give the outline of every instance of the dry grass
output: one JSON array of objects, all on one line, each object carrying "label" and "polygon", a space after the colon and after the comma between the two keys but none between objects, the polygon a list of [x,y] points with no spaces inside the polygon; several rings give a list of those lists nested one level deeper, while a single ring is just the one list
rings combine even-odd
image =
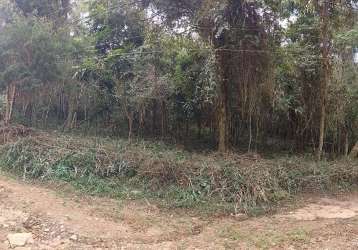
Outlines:
[{"label": "dry grass", "polygon": [[117,182],[113,183],[113,177],[122,183],[136,183],[147,193],[155,194],[156,197],[175,200],[174,204],[182,206],[189,206],[199,203],[222,202],[233,204],[236,209],[247,211],[256,207],[264,207],[290,197],[298,192],[313,191],[327,191],[341,189],[348,189],[358,183],[358,165],[356,161],[315,162],[309,159],[292,157],[270,160],[261,158],[257,155],[247,155],[229,154],[224,156],[216,154],[200,154],[190,153],[159,143],[140,141],[130,144],[123,140],[117,140],[102,138],[84,138],[56,133],[51,134],[32,130],[27,136],[13,137],[10,143],[6,143],[1,147],[2,165],[8,170],[24,176],[24,178],[59,179],[72,182],[77,180],[86,181],[80,185],[93,185],[102,187],[102,192],[117,192],[116,185],[122,185]]}]

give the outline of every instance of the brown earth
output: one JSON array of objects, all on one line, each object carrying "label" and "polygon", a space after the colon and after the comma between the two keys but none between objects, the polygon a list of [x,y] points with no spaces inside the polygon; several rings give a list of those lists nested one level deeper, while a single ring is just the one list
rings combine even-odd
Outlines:
[{"label": "brown earth", "polygon": [[228,216],[224,217],[194,216],[179,210],[167,211],[162,211],[148,201],[138,202],[130,201],[122,202],[114,200],[68,194],[64,195],[57,191],[41,186],[16,181],[7,177],[0,176],[0,248],[5,250],[10,248],[7,238],[8,234],[32,232],[34,241],[19,249],[25,250],[40,249],[193,249],[343,249],[358,249],[358,193],[338,197],[322,198],[312,197],[306,198],[303,205],[296,209],[282,211],[274,215],[255,218],[250,218],[243,220],[244,216]]}]

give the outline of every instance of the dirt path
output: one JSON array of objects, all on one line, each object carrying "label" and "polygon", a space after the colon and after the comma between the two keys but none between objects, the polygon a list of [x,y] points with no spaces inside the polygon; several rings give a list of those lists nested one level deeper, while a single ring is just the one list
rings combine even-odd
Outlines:
[{"label": "dirt path", "polygon": [[358,249],[358,194],[347,197],[336,199],[321,198],[307,201],[307,205],[295,211],[258,218],[254,218],[243,221],[234,217],[216,218],[198,218],[177,211],[172,213],[160,211],[157,207],[148,203],[129,202],[121,203],[113,200],[87,197],[79,198],[74,195],[63,197],[59,193],[43,187],[34,186],[9,179],[5,177],[0,177],[0,249],[9,249],[8,235],[19,233],[31,233],[33,237],[33,242],[28,242],[25,247],[15,248],[24,250],[37,249],[185,249]]}]

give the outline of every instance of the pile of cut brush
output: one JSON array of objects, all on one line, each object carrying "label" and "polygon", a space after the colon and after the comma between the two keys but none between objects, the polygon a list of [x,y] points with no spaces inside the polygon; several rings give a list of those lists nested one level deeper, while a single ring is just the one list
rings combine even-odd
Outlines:
[{"label": "pile of cut brush", "polygon": [[[254,207],[267,205],[289,197],[300,192],[325,191],[341,189],[349,189],[358,183],[358,162],[348,160],[325,162],[315,162],[309,158],[299,157],[289,157],[270,160],[248,155],[229,154],[224,156],[213,154],[200,154],[190,153],[162,143],[141,141],[133,142],[129,145],[126,140],[72,136],[55,132],[51,134],[32,130],[23,130],[32,132],[22,133],[16,138],[12,135],[11,140],[1,146],[0,157],[2,169],[24,177],[44,180],[55,179],[70,181],[86,178],[97,178],[103,180],[102,184],[106,185],[116,179],[118,183],[134,182],[142,184],[142,190],[150,190],[152,194],[157,193],[157,197],[174,199],[173,203],[179,206],[188,206],[205,202],[218,201],[233,204],[237,207],[247,209]],[[105,189],[109,192],[114,189]]]},{"label": "pile of cut brush", "polygon": [[22,173],[24,177],[45,179],[50,177],[57,172],[55,171],[60,169],[69,173],[75,177],[85,176],[91,173],[103,177],[108,177],[119,174],[120,168],[117,163],[118,155],[114,150],[107,150],[101,145],[88,140],[79,140],[77,138],[56,133],[47,133],[36,131],[25,137],[20,136],[15,140],[13,139],[9,142],[2,145],[1,149],[1,153],[3,164],[15,172]]},{"label": "pile of cut brush", "polygon": [[18,125],[14,126],[6,126],[0,127],[0,144],[5,144],[13,141],[18,139],[19,138],[23,137],[27,137],[33,134],[34,134],[34,130],[31,128],[26,127],[22,125]]}]

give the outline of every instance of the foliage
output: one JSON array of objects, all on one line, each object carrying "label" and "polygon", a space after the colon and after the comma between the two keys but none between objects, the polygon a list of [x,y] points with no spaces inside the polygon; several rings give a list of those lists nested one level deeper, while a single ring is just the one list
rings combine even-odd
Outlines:
[{"label": "foliage", "polygon": [[16,0],[14,1],[17,7],[21,10],[24,15],[29,16],[27,15],[32,15],[41,17],[54,18],[66,17],[70,10],[70,0],[56,0],[52,1],[42,0]]}]

